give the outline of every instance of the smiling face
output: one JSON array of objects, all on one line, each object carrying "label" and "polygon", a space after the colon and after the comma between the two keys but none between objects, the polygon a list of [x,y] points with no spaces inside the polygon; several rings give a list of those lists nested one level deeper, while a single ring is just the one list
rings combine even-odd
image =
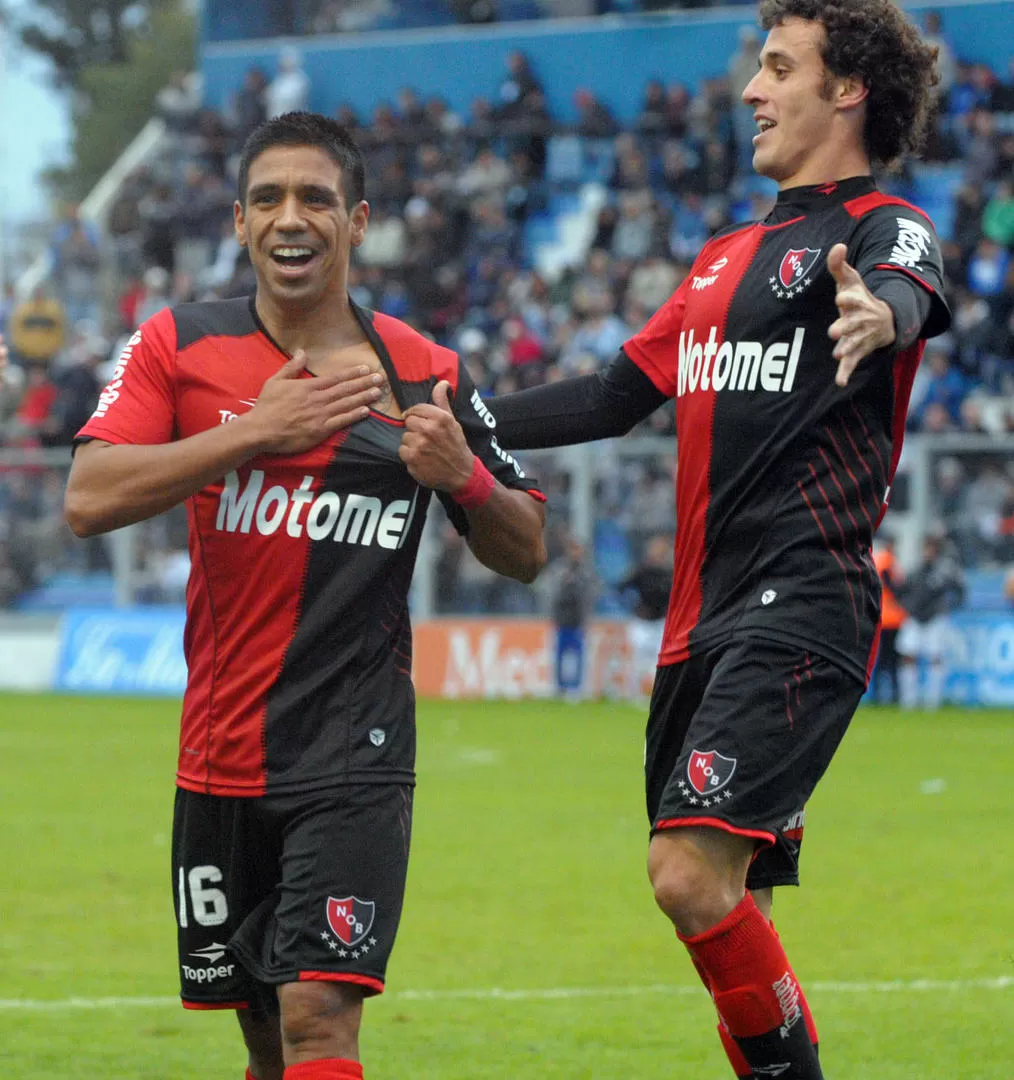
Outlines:
[{"label": "smiling face", "polygon": [[861,140],[862,118],[859,109],[867,95],[864,87],[853,79],[838,79],[826,69],[821,53],[826,31],[820,23],[791,17],[771,29],[761,52],[759,71],[743,91],[742,100],[753,109],[759,132],[753,139],[755,171],[777,181],[781,188],[826,182],[869,170]]},{"label": "smiling face", "polygon": [[258,283],[258,291],[282,306],[307,308],[330,295],[345,296],[350,250],[363,242],[370,208],[364,201],[348,209],[342,181],[342,169],[325,151],[317,147],[276,145],[265,150],[250,163],[245,206],[237,202],[233,211],[239,244],[247,247]]}]

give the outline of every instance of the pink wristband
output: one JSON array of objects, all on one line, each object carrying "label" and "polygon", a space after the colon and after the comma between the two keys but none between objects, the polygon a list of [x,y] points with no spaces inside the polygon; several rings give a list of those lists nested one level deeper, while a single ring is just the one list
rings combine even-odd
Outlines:
[{"label": "pink wristband", "polygon": [[487,503],[497,482],[478,456],[473,455],[473,465],[470,477],[464,486],[455,491],[450,493],[453,501],[465,509],[475,509]]}]

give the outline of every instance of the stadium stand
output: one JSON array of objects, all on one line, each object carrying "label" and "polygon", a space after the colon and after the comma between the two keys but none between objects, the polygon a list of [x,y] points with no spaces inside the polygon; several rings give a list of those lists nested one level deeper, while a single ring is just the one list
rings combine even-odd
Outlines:
[{"label": "stadium stand", "polygon": [[[378,97],[368,114],[345,102],[334,113],[358,137],[367,155],[371,226],[349,283],[357,302],[405,319],[461,353],[485,396],[602,366],[671,292],[710,233],[728,223],[764,215],[774,190],[749,172],[751,124],[744,125],[736,97],[760,44],[742,32],[738,51],[694,87],[645,75],[641,108],[628,119],[588,73],[564,116],[554,115],[545,86],[555,73],[518,50],[504,50],[504,70],[489,72],[487,93],[462,111],[406,82],[393,102]],[[204,103],[199,76],[181,74],[159,95],[154,110],[166,129],[157,151],[125,177],[112,200],[101,237],[72,211],[53,231],[50,277],[19,304],[8,298],[2,316],[22,377],[0,397],[3,444],[12,449],[65,447],[90,409],[110,360],[140,321],[161,307],[185,299],[246,295],[253,286],[250,265],[232,235],[235,164],[244,137],[279,102],[313,101],[320,95],[290,43],[279,42],[284,69],[251,66],[220,109]],[[923,206],[934,219],[944,245],[954,329],[929,347],[913,393],[908,429],[927,436],[933,479],[928,517],[944,523],[965,565],[984,572],[969,594],[1002,606],[1004,568],[1014,564],[1014,67],[1002,73],[964,52],[932,24],[943,47],[939,108],[926,158],[882,179],[887,188]],[[103,541],[72,543],[58,511],[63,468],[39,463],[31,472],[8,466],[0,479],[0,605],[56,607],[82,590],[110,588],[111,548]],[[672,531],[672,444],[661,454],[625,454],[606,447],[596,460],[591,537],[602,587],[600,610],[624,610],[620,586],[652,536]],[[466,4],[331,3],[295,5],[309,33],[347,32],[451,23]],[[445,536],[437,570],[445,605],[524,613],[545,602],[538,593],[490,581]],[[183,530],[172,514],[144,529],[137,580],[140,597],[160,602],[181,596]],[[573,477],[561,458],[548,455],[536,463],[553,499],[549,536],[554,551],[562,550],[572,524],[566,508]],[[651,5],[500,2],[500,20],[567,14],[631,13]],[[205,33],[215,40],[228,32],[228,5],[211,3],[205,14]],[[637,435],[672,437],[672,411],[661,410]],[[354,10],[376,16],[370,26],[341,23]],[[905,459],[894,508],[906,511]]]}]

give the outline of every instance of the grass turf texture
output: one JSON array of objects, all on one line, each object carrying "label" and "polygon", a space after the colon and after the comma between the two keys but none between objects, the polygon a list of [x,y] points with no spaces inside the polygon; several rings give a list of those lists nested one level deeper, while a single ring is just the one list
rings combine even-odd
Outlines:
[{"label": "grass turf texture", "polygon": [[[654,907],[644,873],[646,834],[641,787],[642,709],[620,704],[422,702],[419,709],[419,785],[406,911],[388,975],[389,993],[367,1004],[362,1045],[368,1080],[495,1080],[531,1075],[544,1080],[635,1080],[678,1077],[725,1080],[731,1076],[714,1036],[714,1014],[670,928]],[[1014,884],[1014,714],[948,710],[932,715],[862,710],[810,807],[801,889],[779,891],[775,919],[818,1017],[828,1080],[1010,1080],[1014,1073],[1014,966],[1009,921]],[[178,992],[168,861],[178,704],[166,702],[0,695],[0,867],[0,1076],[31,1080],[101,1077],[111,1080],[241,1080],[245,1064],[232,1015],[185,1013],[169,1000]],[[68,1007],[67,999],[131,998],[120,1007]],[[881,987],[896,980],[954,984],[906,991]]]}]

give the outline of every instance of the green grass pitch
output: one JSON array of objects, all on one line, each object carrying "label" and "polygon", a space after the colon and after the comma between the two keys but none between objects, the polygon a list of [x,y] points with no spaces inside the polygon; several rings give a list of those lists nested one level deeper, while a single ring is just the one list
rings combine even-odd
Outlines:
[{"label": "green grass pitch", "polygon": [[[406,911],[388,975],[388,993],[366,1004],[362,1048],[368,1080],[681,1080],[727,1080],[731,1075],[715,1039],[713,1010],[665,919],[654,909],[644,870],[646,834],[641,787],[643,710],[624,704],[422,702],[419,711],[419,785]],[[1014,797],[1014,713],[946,710],[934,715],[864,709],[809,807],[802,889],[779,892],[775,917],[820,1025],[828,1080],[1010,1080],[1014,1075]],[[234,1019],[228,1014],[185,1014],[172,1000],[177,990],[168,858],[178,703],[0,694],[0,1076],[17,1080],[241,1080],[245,1064]]]}]

